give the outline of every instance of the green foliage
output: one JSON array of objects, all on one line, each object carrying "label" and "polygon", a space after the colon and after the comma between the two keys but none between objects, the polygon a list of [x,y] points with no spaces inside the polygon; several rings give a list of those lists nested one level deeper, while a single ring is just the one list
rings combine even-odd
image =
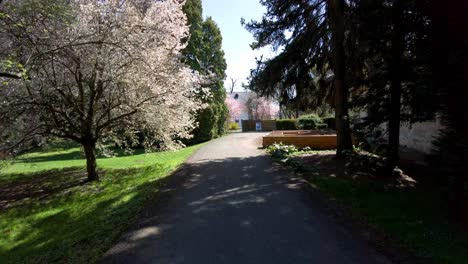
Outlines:
[{"label": "green foliage", "polygon": [[324,123],[319,123],[321,124],[317,124],[316,128],[319,129],[327,129],[328,127],[328,125]]},{"label": "green foliage", "polygon": [[[392,46],[381,39],[391,39],[395,36],[393,18],[395,11],[392,4],[387,4],[381,1],[366,1],[357,8],[356,16],[352,19],[356,22],[349,23],[352,31],[361,33],[356,35],[356,42],[363,44],[354,48],[360,56],[353,58],[357,66],[361,64],[367,78],[363,78],[362,74],[356,74],[351,85],[356,86],[365,85],[364,93],[353,93],[352,101],[354,106],[365,107],[367,114],[364,125],[368,132],[391,118],[389,114],[391,105],[389,93],[392,74],[390,70],[396,56],[392,52]],[[401,61],[399,68],[402,85],[401,104],[405,111],[400,114],[400,119],[411,123],[421,121],[431,120],[439,109],[439,95],[435,88],[432,75],[432,28],[430,1],[412,1],[402,1],[401,20],[403,26],[400,33],[403,41],[403,49]]]},{"label": "green foliage", "polygon": [[[309,115],[304,115],[299,117],[298,122],[298,127],[301,129],[317,129],[320,127],[318,126],[324,127],[323,120],[316,114],[307,114]],[[325,123],[325,127],[326,129],[326,125]]]},{"label": "green foliage", "polygon": [[362,172],[369,173],[375,175],[385,175],[387,172],[388,164],[388,160],[384,157],[368,152],[362,150],[358,148],[354,147],[354,151],[347,151],[345,154],[347,159],[346,168],[351,172]]},{"label": "green foliage", "polygon": [[[25,191],[34,191],[41,188],[47,192],[56,191],[53,195],[41,200],[37,197],[26,201],[21,205],[1,212],[0,220],[0,263],[95,263],[129,225],[148,199],[156,194],[164,179],[193,153],[199,146],[195,146],[174,152],[145,153],[129,156],[121,156],[114,158],[103,158],[98,161],[101,170],[105,170],[99,182],[83,184],[82,180],[86,179],[84,168],[85,161],[79,154],[78,148],[46,152],[37,152],[18,157],[0,176],[0,190],[10,182],[19,189],[28,185],[32,187]],[[54,188],[61,185],[59,192]]]},{"label": "green foliage", "polygon": [[281,120],[276,120],[276,129],[279,130],[297,130],[297,121],[294,119],[279,119]]},{"label": "green foliage", "polygon": [[193,132],[194,137],[189,141],[190,144],[194,144],[204,142],[220,136],[226,133],[226,121],[228,113],[227,106],[223,103],[210,103],[208,107],[204,109],[199,112],[197,117],[197,121],[199,125]]},{"label": "green foliage", "polygon": [[279,143],[275,143],[267,147],[267,152],[271,154],[273,157],[278,158],[284,158],[298,151],[297,147],[296,147],[293,145],[286,145],[281,142]]},{"label": "green foliage", "polygon": [[275,143],[269,146],[268,145],[267,151],[272,157],[278,160],[283,164],[294,169],[297,172],[303,171],[303,163],[298,160],[293,158],[293,155],[297,153],[298,151],[297,147],[293,145],[285,145],[281,142],[279,143]]},{"label": "green foliage", "polygon": [[[321,106],[332,97],[332,79],[328,77],[332,57],[330,53],[331,48],[329,26],[329,19],[323,19],[327,8],[325,3],[314,0],[285,1],[281,0],[266,0],[261,2],[267,11],[259,21],[248,21],[242,20],[242,23],[248,31],[252,33],[255,40],[251,47],[257,49],[270,45],[275,48],[282,47],[282,52],[273,58],[257,60],[257,68],[251,71],[248,87],[260,95],[279,96],[279,101],[283,108],[304,110]],[[286,38],[284,31],[295,32]]]},{"label": "green foliage", "polygon": [[229,125],[229,130],[236,130],[240,129],[240,128],[237,122],[231,122]]},{"label": "green foliage", "polygon": [[215,137],[217,133],[216,123],[217,125],[216,114],[217,108],[215,104],[210,104],[208,107],[198,112],[197,121],[199,123],[198,127],[194,129],[193,133],[194,137],[191,141],[191,144],[207,141]]},{"label": "green foliage", "polygon": [[[356,3],[341,1],[344,5],[344,29],[346,33],[343,43],[346,58],[346,85],[352,91],[350,107],[358,107],[368,113],[362,129],[366,133],[389,120],[391,75],[389,70],[395,58],[391,44],[394,33],[394,3],[402,3],[401,15],[403,48],[401,66],[402,93],[401,100],[404,111],[401,115],[401,121],[415,122],[432,119],[439,108],[439,94],[436,90],[432,76],[432,27],[430,1],[400,0],[396,1],[360,1]],[[298,110],[314,109],[333,102],[333,77],[329,73],[333,57],[331,43],[331,19],[324,19],[329,8],[330,1],[300,0],[296,1],[266,0],[261,2],[267,11],[259,21],[243,21],[243,25],[251,32],[255,40],[251,47],[258,48],[267,46],[282,47],[281,52],[273,58],[258,60],[256,68],[251,71],[248,88],[262,95],[279,96],[279,101],[283,108]],[[327,122],[329,128],[335,129],[335,125]],[[285,31],[294,32],[286,36]]]},{"label": "green foliage", "polygon": [[[226,76],[225,71],[227,66],[222,48],[222,38],[220,30],[214,20],[210,16],[203,21],[201,0],[188,0],[184,6],[184,11],[187,16],[191,35],[188,41],[187,46],[183,52],[185,61],[191,68],[210,78],[209,90],[210,96],[204,100],[209,106],[205,109],[198,112],[196,118],[199,125],[193,132],[194,138],[189,142],[194,143],[203,142],[220,136],[226,133],[226,122],[228,114],[228,109],[224,102],[226,97],[225,91],[223,87],[223,81]],[[207,96],[203,94],[200,96]]]},{"label": "green foliage", "polygon": [[202,41],[203,36],[202,27],[203,20],[202,13],[202,4],[200,0],[187,0],[183,8],[184,13],[187,17],[187,22],[190,27],[190,37],[187,42],[187,46],[183,52],[184,56],[185,63],[189,65],[193,69],[199,71],[201,67],[200,66],[197,60],[197,55],[201,52],[200,49]]}]

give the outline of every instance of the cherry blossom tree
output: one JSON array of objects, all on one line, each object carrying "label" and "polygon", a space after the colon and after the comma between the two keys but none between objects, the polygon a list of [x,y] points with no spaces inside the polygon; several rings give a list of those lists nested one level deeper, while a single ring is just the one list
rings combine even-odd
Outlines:
[{"label": "cherry blossom tree", "polygon": [[81,144],[85,153],[89,180],[99,180],[96,170],[96,148],[111,143],[124,147],[130,147],[136,144],[139,133],[144,132],[146,136],[143,145],[148,149],[153,147],[172,148],[180,145],[179,139],[190,137],[190,132],[194,127],[193,113],[203,107],[200,96],[200,77],[181,62],[182,41],[188,37],[188,27],[182,9],[183,1],[173,0],[156,1],[84,0],[19,0],[7,1],[0,6],[0,36],[4,45],[0,48],[0,61],[12,61],[22,69],[21,78],[9,78],[0,81],[8,89],[0,89],[0,142],[3,147],[18,148],[27,140],[52,136],[71,139]]},{"label": "cherry blossom tree", "polygon": [[235,99],[231,97],[227,97],[225,101],[229,111],[229,115],[230,121],[233,121],[237,119],[244,108],[244,106]]},{"label": "cherry blossom tree", "polygon": [[262,97],[258,99],[258,104],[256,114],[258,118],[258,119],[263,120],[269,119],[273,119],[277,117],[279,112],[279,105],[272,102],[274,101]]},{"label": "cherry blossom tree", "polygon": [[246,107],[248,111],[250,119],[258,120],[262,120],[273,119],[277,117],[279,112],[279,105],[274,103],[272,100],[261,97],[254,93],[252,93],[249,97],[246,102]]}]

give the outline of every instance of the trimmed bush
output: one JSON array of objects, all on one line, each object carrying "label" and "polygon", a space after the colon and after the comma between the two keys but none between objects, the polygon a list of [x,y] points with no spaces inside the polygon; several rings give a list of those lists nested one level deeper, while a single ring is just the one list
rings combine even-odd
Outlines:
[{"label": "trimmed bush", "polygon": [[336,128],[335,121],[335,117],[326,117],[324,118],[323,119],[323,123],[327,124],[328,128],[335,130]]},{"label": "trimmed bush", "polygon": [[211,140],[220,136],[226,132],[226,120],[228,112],[227,107],[224,103],[218,103],[214,102],[209,104],[207,108],[200,110],[197,114],[197,121],[199,125],[192,132],[194,136],[193,138],[185,141],[185,144],[191,145]]},{"label": "trimmed bush", "polygon": [[276,120],[276,129],[279,130],[297,130],[297,121],[294,119],[279,119],[281,120]]},{"label": "trimmed bush", "polygon": [[310,115],[305,115],[301,116],[298,120],[298,124],[300,129],[318,129],[319,127],[319,125],[323,124],[323,121],[318,115],[314,114],[308,114]]},{"label": "trimmed bush", "polygon": [[319,129],[327,129],[328,127],[328,125],[324,123],[319,123],[321,124],[318,124],[316,128]]},{"label": "trimmed bush", "polygon": [[238,130],[240,128],[238,124],[239,123],[234,122],[230,122],[232,123],[229,123],[229,130]]}]

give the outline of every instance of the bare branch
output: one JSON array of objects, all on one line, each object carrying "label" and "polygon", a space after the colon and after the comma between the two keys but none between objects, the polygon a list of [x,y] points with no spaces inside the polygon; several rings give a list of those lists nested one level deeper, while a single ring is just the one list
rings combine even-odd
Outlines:
[{"label": "bare branch", "polygon": [[13,73],[4,72],[0,72],[0,77],[15,79],[20,79],[22,78],[21,75]]}]

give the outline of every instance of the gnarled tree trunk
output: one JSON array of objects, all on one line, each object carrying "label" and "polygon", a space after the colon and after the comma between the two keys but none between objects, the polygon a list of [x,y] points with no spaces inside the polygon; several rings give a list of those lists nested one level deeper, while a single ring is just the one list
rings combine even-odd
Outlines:
[{"label": "gnarled tree trunk", "polygon": [[90,140],[82,142],[82,145],[84,149],[86,160],[86,164],[88,177],[88,181],[98,181],[99,177],[97,172],[96,155],[95,148],[96,150],[96,142],[93,140]]}]

